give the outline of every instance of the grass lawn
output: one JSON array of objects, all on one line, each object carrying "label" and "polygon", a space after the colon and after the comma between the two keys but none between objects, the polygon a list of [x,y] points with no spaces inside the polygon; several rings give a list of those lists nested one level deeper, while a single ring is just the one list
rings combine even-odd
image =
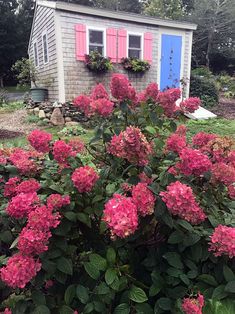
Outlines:
[{"label": "grass lawn", "polygon": [[16,102],[11,102],[6,104],[0,105],[0,114],[12,112],[14,112],[15,110],[22,109],[26,106],[21,102],[20,101]]},{"label": "grass lawn", "polygon": [[24,92],[28,92],[30,90],[30,86],[6,86],[8,87],[4,87],[3,89],[10,93],[15,93]]},{"label": "grass lawn", "polygon": [[199,132],[214,133],[223,136],[227,136],[231,137],[235,140],[235,120],[229,120],[221,118],[215,118],[217,119],[202,120],[196,121],[198,120],[188,120],[186,124],[188,129],[188,137],[190,138],[194,135]]}]

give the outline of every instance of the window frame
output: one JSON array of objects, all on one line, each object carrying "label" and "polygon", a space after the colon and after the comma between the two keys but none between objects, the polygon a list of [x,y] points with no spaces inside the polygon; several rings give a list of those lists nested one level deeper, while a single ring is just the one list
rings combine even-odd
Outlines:
[{"label": "window frame", "polygon": [[[49,63],[49,53],[48,38],[48,34],[46,29],[44,32],[43,30],[41,37],[42,41],[42,45],[43,59],[43,64],[45,65]],[[47,62],[45,62],[45,54],[44,47],[44,43],[43,39],[45,35],[46,36],[46,40],[47,54]]]},{"label": "window frame", "polygon": [[106,57],[107,52],[106,48],[107,50],[106,41],[107,36],[106,32],[106,28],[91,26],[87,26],[86,30],[87,38],[87,54],[90,54],[90,36],[89,32],[93,30],[96,31],[101,31],[103,34],[103,57]]},{"label": "window frame", "polygon": [[130,42],[130,36],[139,36],[141,40],[140,54],[140,58],[138,59],[143,60],[144,58],[144,34],[139,32],[127,32],[127,56],[129,59],[129,49],[133,49],[134,51],[134,48],[130,48],[129,46]]},{"label": "window frame", "polygon": [[[35,40],[33,42],[33,55],[34,61],[34,65],[37,69],[39,66],[39,55],[38,42],[39,41]],[[35,46],[36,44],[36,54],[35,55]],[[36,55],[37,54],[37,57],[36,59]],[[37,65],[36,63],[37,60]]]}]

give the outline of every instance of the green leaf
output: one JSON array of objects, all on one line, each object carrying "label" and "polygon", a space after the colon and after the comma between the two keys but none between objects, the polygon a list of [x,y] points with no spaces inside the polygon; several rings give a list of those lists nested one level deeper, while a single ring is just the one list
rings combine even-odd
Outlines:
[{"label": "green leaf", "polygon": [[177,222],[180,226],[189,231],[192,231],[193,229],[192,225],[186,221],[184,220],[179,220],[178,218]]},{"label": "green leaf", "polygon": [[155,296],[161,291],[162,285],[158,285],[154,284],[150,287],[149,292],[149,296],[151,297]]},{"label": "green leaf", "polygon": [[94,304],[92,303],[88,303],[85,307],[84,309],[84,313],[87,314],[88,313],[92,313],[94,309]]},{"label": "green leaf", "polygon": [[67,219],[73,222],[76,222],[77,220],[77,214],[71,211],[69,212],[65,212],[64,215]]},{"label": "green leaf", "polygon": [[8,230],[5,231],[0,234],[0,238],[3,242],[8,244],[9,243],[12,241],[13,237],[10,231]]},{"label": "green leaf", "polygon": [[44,305],[46,304],[46,300],[45,295],[40,291],[36,290],[32,292],[32,299],[35,305]]},{"label": "green leaf", "polygon": [[155,135],[156,133],[156,129],[155,128],[151,126],[148,126],[144,129],[150,134]]},{"label": "green leaf", "polygon": [[137,304],[135,305],[136,313],[139,314],[153,314],[153,310],[150,305],[146,303],[141,303],[143,304]]},{"label": "green leaf", "polygon": [[130,300],[131,300],[137,303],[142,303],[148,300],[148,298],[145,292],[140,288],[133,285],[130,290],[129,295]]},{"label": "green leaf", "polygon": [[64,305],[59,309],[59,314],[73,314],[74,312],[74,310],[68,306]]},{"label": "green leaf", "polygon": [[227,296],[227,294],[225,292],[225,285],[221,285],[217,287],[216,287],[213,292],[212,298],[215,299],[219,300]]},{"label": "green leaf", "polygon": [[110,288],[105,284],[107,283],[102,282],[97,288],[97,294],[101,295],[105,295],[109,293],[110,292]]},{"label": "green leaf", "polygon": [[51,313],[48,307],[44,305],[39,305],[41,306],[36,307],[33,313],[34,314],[49,314]]},{"label": "green leaf", "polygon": [[107,258],[108,263],[111,265],[115,264],[116,260],[116,253],[114,249],[110,247],[111,248],[108,248],[106,256]]},{"label": "green leaf", "polygon": [[181,262],[180,255],[174,252],[169,252],[167,253],[163,256],[167,261],[169,264],[170,265],[179,269],[183,269],[183,263]]},{"label": "green leaf", "polygon": [[95,280],[97,280],[99,278],[100,274],[99,270],[90,262],[86,262],[85,264],[84,262],[84,267],[89,276]]},{"label": "green leaf", "polygon": [[76,287],[75,285],[72,285],[68,286],[68,287],[65,292],[64,299],[66,304],[69,305],[73,300],[75,296],[76,292]]},{"label": "green leaf", "polygon": [[64,257],[60,257],[57,261],[57,268],[62,272],[69,275],[72,275],[73,271],[72,263],[71,260]]},{"label": "green leaf", "polygon": [[187,276],[188,275],[182,274],[181,273],[180,278],[187,286],[190,285],[190,281]]},{"label": "green leaf", "polygon": [[226,265],[223,266],[223,271],[224,277],[227,282],[234,281],[235,279],[235,275],[233,271]]},{"label": "green leaf", "polygon": [[81,302],[81,303],[86,304],[88,302],[89,298],[89,290],[85,287],[81,285],[77,285],[76,292],[76,294],[78,298]]},{"label": "green leaf", "polygon": [[91,221],[89,215],[88,215],[84,213],[78,213],[77,216],[78,220],[85,224],[86,225],[90,228],[91,228]]},{"label": "green leaf", "polygon": [[168,240],[168,243],[171,244],[176,244],[181,243],[184,238],[184,234],[182,232],[178,231],[174,231],[170,236]]},{"label": "green leaf", "polygon": [[119,304],[116,308],[115,307],[114,314],[129,314],[130,312],[130,308],[129,304],[125,303],[121,303],[123,304]]},{"label": "green leaf", "polygon": [[231,293],[235,293],[235,281],[230,281],[225,287],[225,291]]},{"label": "green leaf", "polygon": [[107,264],[106,259],[105,259],[99,255],[97,254],[91,254],[89,257],[91,264],[93,264],[93,266],[94,266],[99,270],[105,271],[107,267]]},{"label": "green leaf", "polygon": [[218,284],[215,279],[212,275],[204,274],[201,275],[197,277],[199,278],[197,278],[198,280],[206,283],[212,286],[216,286],[214,287],[218,286]]},{"label": "green leaf", "polygon": [[105,280],[108,285],[111,285],[113,283],[117,276],[117,273],[115,269],[112,269],[110,268],[106,271],[105,276]]},{"label": "green leaf", "polygon": [[158,306],[162,309],[166,311],[172,310],[171,309],[172,303],[170,299],[168,298],[160,298],[157,302]]}]

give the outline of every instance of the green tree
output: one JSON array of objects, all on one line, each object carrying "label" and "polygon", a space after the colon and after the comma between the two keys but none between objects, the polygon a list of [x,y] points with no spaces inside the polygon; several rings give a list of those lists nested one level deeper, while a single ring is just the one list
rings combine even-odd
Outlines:
[{"label": "green tree", "polygon": [[235,0],[195,0],[194,6],[194,10],[192,14],[191,20],[198,24],[198,29],[195,33],[194,38],[194,50],[193,48],[194,59],[197,64],[204,64],[210,68],[210,59],[212,54],[217,52],[225,54],[229,52],[235,51]]},{"label": "green tree", "polygon": [[9,73],[12,63],[15,59],[16,53],[15,45],[17,41],[17,33],[16,14],[17,4],[16,0],[0,0],[0,57],[0,87],[3,87],[4,79]]},{"label": "green tree", "polygon": [[185,12],[185,7],[182,0],[151,0],[145,5],[144,12],[145,14],[162,18],[176,19],[180,19],[184,16]]}]

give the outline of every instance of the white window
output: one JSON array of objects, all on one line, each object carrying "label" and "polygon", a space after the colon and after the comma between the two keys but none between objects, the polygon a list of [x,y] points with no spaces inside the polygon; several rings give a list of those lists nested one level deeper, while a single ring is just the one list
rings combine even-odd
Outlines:
[{"label": "white window", "polygon": [[43,33],[42,36],[42,44],[43,54],[43,58],[44,64],[48,63],[49,62],[48,49],[48,40],[47,33]]},{"label": "white window", "polygon": [[143,57],[143,38],[142,34],[136,34],[132,33],[134,34],[128,34],[128,57],[131,58],[135,58],[142,59]]},{"label": "white window", "polygon": [[34,59],[34,63],[35,67],[38,67],[39,63],[38,54],[38,49],[37,42],[34,42],[33,45],[33,49]]},{"label": "white window", "polygon": [[103,57],[105,54],[105,30],[103,29],[97,29],[89,28],[88,31],[88,50],[89,54],[93,51],[98,51]]}]

